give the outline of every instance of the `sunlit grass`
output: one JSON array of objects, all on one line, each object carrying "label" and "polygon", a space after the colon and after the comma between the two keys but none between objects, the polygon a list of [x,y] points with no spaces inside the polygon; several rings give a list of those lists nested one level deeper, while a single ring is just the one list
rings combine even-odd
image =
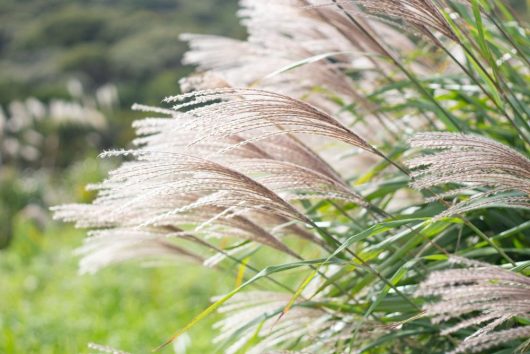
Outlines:
[{"label": "sunlit grass", "polygon": [[[0,353],[81,353],[90,352],[86,344],[90,342],[101,343],[137,353],[145,353],[162,343],[174,330],[182,326],[207,305],[211,296],[228,290],[227,285],[235,281],[217,272],[184,264],[175,266],[148,268],[128,264],[107,269],[95,276],[77,274],[77,260],[72,251],[82,241],[82,233],[70,228],[57,226],[42,234],[33,225],[20,221],[17,226],[15,239],[12,248],[0,254],[0,290]],[[191,333],[193,338],[188,353],[207,353],[212,351],[211,339],[214,334],[211,325],[217,317],[211,316]],[[171,353],[174,348],[168,347],[162,352]]]}]

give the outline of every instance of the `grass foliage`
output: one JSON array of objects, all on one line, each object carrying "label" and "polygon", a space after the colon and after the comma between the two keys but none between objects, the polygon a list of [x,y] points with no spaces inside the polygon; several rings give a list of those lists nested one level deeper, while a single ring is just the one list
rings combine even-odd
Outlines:
[{"label": "grass foliage", "polygon": [[[152,268],[124,265],[103,271],[97,276],[78,276],[77,271],[77,258],[71,252],[78,245],[82,236],[79,231],[54,225],[44,235],[29,220],[19,219],[16,223],[16,237],[9,252],[0,258],[0,270],[4,275],[0,281],[2,292],[0,299],[0,352],[8,354],[15,353],[95,353],[87,347],[87,343],[104,343],[121,348],[135,348],[135,352],[146,353],[159,344],[164,337],[155,328],[168,332],[190,321],[194,313],[199,311],[214,293],[213,289],[226,290],[232,279],[205,270],[180,264],[178,279],[175,279],[174,266]],[[192,331],[191,348],[187,353],[204,353],[215,350],[209,338],[216,333],[210,328],[216,318],[205,320],[205,327]],[[174,352],[172,347],[168,347],[164,352],[170,353]],[[174,301],[181,296],[187,300]],[[173,279],[169,285],[166,279]]]},{"label": "grass foliage", "polygon": [[[191,49],[185,61],[198,66],[198,73],[182,81],[185,94],[166,98],[164,108],[135,106],[155,117],[135,122],[138,136],[133,149],[108,152],[103,156],[123,156],[128,160],[94,188],[99,194],[94,203],[56,207],[56,217],[93,230],[82,249],[84,270],[93,271],[121,260],[197,259],[236,280],[236,287],[220,296],[159,348],[169,344],[196,326],[206,326],[210,315],[220,311],[218,348],[229,353],[263,353],[284,350],[314,353],[367,353],[490,352],[504,353],[528,350],[529,241],[530,119],[530,42],[528,29],[502,1],[336,0],[329,2],[276,0],[269,3],[241,1],[243,22],[250,35],[247,42],[203,35],[185,35]],[[157,285],[163,287],[181,277],[178,267]],[[499,296],[466,297],[466,291],[495,294]],[[147,333],[164,331],[155,324]],[[124,345],[124,350],[141,351],[138,347]],[[454,280],[444,278],[444,274],[455,274]]]}]

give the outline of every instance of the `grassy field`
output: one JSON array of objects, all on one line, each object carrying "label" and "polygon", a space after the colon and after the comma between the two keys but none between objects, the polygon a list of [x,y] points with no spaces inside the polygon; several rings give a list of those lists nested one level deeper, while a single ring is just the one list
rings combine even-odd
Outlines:
[{"label": "grassy field", "polygon": [[[80,244],[83,236],[81,232],[67,227],[54,226],[43,234],[31,223],[19,221],[16,227],[17,236],[12,247],[0,255],[0,292],[0,353],[90,353],[86,343],[92,342],[109,345],[135,353],[145,353],[157,346],[207,305],[210,297],[227,290],[226,284],[232,284],[233,280],[227,281],[222,274],[184,264],[157,268],[150,268],[127,264],[106,269],[96,276],[77,274],[77,260],[72,250]],[[209,353],[212,349],[210,342],[214,332],[211,326],[215,319],[212,315],[191,332],[192,341],[186,353]],[[172,353],[174,348],[168,347],[162,353]]]}]

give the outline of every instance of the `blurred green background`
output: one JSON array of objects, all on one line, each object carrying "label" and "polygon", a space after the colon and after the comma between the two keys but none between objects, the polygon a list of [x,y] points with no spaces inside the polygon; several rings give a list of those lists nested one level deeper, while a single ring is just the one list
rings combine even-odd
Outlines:
[{"label": "blurred green background", "polygon": [[[178,93],[178,80],[193,69],[180,66],[180,59],[187,46],[177,39],[181,32],[212,33],[240,37],[244,36],[235,16],[236,0],[92,0],[0,0],[0,349],[0,353],[90,353],[86,343],[93,342],[111,346],[135,353],[148,353],[209,304],[210,297],[229,290],[234,281],[214,271],[183,264],[151,268],[135,264],[116,265],[95,275],[78,275],[78,260],[73,250],[81,245],[85,232],[50,220],[49,206],[67,202],[89,202],[94,195],[85,191],[85,184],[99,181],[116,162],[96,159],[101,150],[112,147],[126,147],[133,135],[129,124],[140,115],[129,110],[133,102],[156,104],[165,96]],[[212,351],[211,339],[215,333],[211,326],[216,318],[212,317],[192,332],[187,353],[208,353]],[[163,353],[185,353],[170,346]]]},{"label": "blurred green background", "polygon": [[[102,179],[115,162],[98,160],[96,155],[105,148],[127,147],[133,135],[129,124],[141,115],[129,110],[133,102],[156,104],[165,96],[178,93],[178,80],[193,69],[180,66],[180,59],[187,47],[177,39],[180,32],[208,33],[244,37],[236,19],[237,0],[0,0],[0,343],[0,353],[88,353],[87,343],[92,342],[108,345],[135,353],[146,353],[160,344],[207,305],[210,297],[228,291],[234,284],[234,279],[214,271],[186,264],[149,268],[128,264],[112,267],[95,275],[77,275],[77,259],[73,252],[82,242],[84,232],[50,220],[49,206],[67,202],[88,202],[95,196],[85,191],[85,185]],[[211,328],[216,316],[211,316],[192,331],[187,353],[213,353],[211,339],[216,332]],[[512,4],[525,13],[529,5],[526,0],[515,0]],[[163,352],[185,353],[180,348],[168,347]]]},{"label": "blurred green background", "polygon": [[45,99],[66,96],[65,83],[73,76],[81,80],[87,88],[95,88],[109,82],[117,85],[122,103],[126,107],[138,100],[148,103],[158,103],[163,96],[175,93],[177,80],[191,70],[180,66],[180,59],[187,46],[177,39],[181,32],[213,33],[217,34],[241,36],[241,30],[237,25],[235,14],[237,7],[237,0],[203,0],[199,1],[173,0],[95,0],[88,1],[68,0],[0,0],[0,105],[29,95]]}]

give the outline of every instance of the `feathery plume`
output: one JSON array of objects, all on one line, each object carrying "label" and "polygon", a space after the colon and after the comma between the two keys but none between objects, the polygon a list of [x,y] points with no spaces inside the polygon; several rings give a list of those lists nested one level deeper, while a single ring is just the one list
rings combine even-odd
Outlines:
[{"label": "feathery plume", "polygon": [[380,0],[376,1],[370,0],[354,0],[354,2],[362,6],[363,10],[374,15],[385,16],[395,19],[400,20],[416,29],[419,33],[424,35],[431,39],[435,38],[432,31],[433,30],[440,33],[453,40],[458,39],[445,18],[436,2],[432,0]]},{"label": "feathery plume", "polygon": [[[246,42],[217,36],[186,34],[181,39],[188,41],[191,49],[186,53],[183,62],[197,66],[199,71],[208,73],[210,85],[204,80],[197,80],[196,76],[183,82],[185,90],[211,88],[219,88],[220,83],[234,87],[257,87],[303,99],[328,113],[340,112],[342,106],[336,100],[357,105],[370,123],[358,123],[349,112],[341,112],[338,118],[347,125],[356,123],[357,129],[379,141],[389,137],[383,134],[387,128],[396,130],[395,123],[391,122],[364,95],[379,74],[391,71],[386,62],[376,60],[373,54],[384,55],[380,47],[362,30],[350,22],[343,12],[335,6],[324,6],[318,1],[297,1],[279,0],[263,2],[249,0],[241,2],[240,18],[250,34]],[[381,23],[374,24],[372,20],[358,19],[359,23],[368,29],[383,42],[391,44],[386,50],[411,50],[415,47],[406,37],[394,29]],[[350,77],[351,71],[363,76],[362,85],[358,86]],[[346,7],[358,11],[352,3]],[[363,70],[369,67],[376,70]]]},{"label": "feathery plume", "polygon": [[480,327],[474,333],[466,337],[455,349],[452,353],[479,352],[512,340],[530,336],[530,326],[522,326],[495,331],[497,327],[518,316],[526,317],[530,316],[530,280],[523,275],[484,263],[473,261],[459,257],[453,256],[448,259],[450,263],[465,266],[462,268],[433,272],[420,286],[416,294],[418,296],[433,296],[440,299],[436,302],[427,304],[424,308],[426,315],[431,316],[434,323],[446,322],[456,318],[466,317],[450,327],[442,331],[442,335],[448,335],[472,327]]},{"label": "feathery plume", "polygon": [[83,257],[80,263],[80,273],[94,273],[103,268],[113,264],[123,262],[129,260],[153,260],[160,261],[164,259],[172,260],[173,259],[180,260],[185,259],[203,264],[204,259],[198,255],[179,246],[169,240],[167,236],[159,232],[154,231],[143,231],[135,229],[116,229],[94,231],[90,233],[89,237],[85,239],[83,246],[77,249],[77,254]]},{"label": "feathery plume", "polygon": [[269,189],[244,175],[213,162],[190,156],[176,153],[132,152],[113,152],[106,155],[132,154],[137,157],[137,161],[126,163],[110,175],[109,179],[92,188],[100,191],[98,198],[90,205],[68,205],[54,208],[55,217],[67,221],[75,221],[78,227],[105,228],[116,228],[123,227],[140,229],[158,227],[186,225],[194,224],[202,229],[215,226],[232,227],[235,235],[265,244],[291,254],[290,250],[272,235],[242,215],[249,211],[270,213],[290,219],[304,220],[304,216]]},{"label": "feathery plume", "polygon": [[316,54],[303,48],[295,39],[281,36],[275,39],[269,38],[267,45],[246,41],[239,41],[222,37],[187,34],[180,37],[188,42],[191,48],[184,57],[183,63],[187,64],[196,65],[198,70],[207,73],[208,82],[192,77],[181,82],[184,91],[206,88],[217,88],[221,85],[236,87],[257,87],[299,98],[303,97],[320,108],[330,112],[336,111],[340,108],[333,102],[333,98],[338,97],[345,101],[349,101],[352,96],[362,102],[360,94],[355,90],[352,80],[340,70],[339,65],[326,60],[337,56],[332,54],[320,56],[326,52],[320,51]]},{"label": "feathery plume", "polygon": [[368,203],[343,182],[336,172],[295,135],[311,134],[331,137],[372,152],[377,152],[369,144],[328,115],[305,103],[285,96],[260,90],[242,89],[220,89],[192,93],[166,99],[177,104],[174,110],[137,106],[139,109],[169,116],[165,118],[147,118],[135,124],[139,137],[135,142],[137,150],[106,152],[102,156],[132,156],[133,160],[127,162],[111,173],[107,180],[90,188],[99,191],[98,198],[90,205],[70,205],[54,208],[56,218],[75,222],[78,227],[105,229],[81,251],[87,269],[96,269],[111,263],[108,256],[115,252],[122,252],[116,261],[153,255],[158,251],[164,255],[168,253],[189,256],[182,250],[177,250],[153,235],[152,230],[166,232],[168,226],[206,237],[221,237],[225,234],[260,243],[297,257],[277,236],[291,234],[322,245],[321,240],[289,221],[296,220],[304,223],[309,221],[288,201],[311,198],[347,200],[368,207]]},{"label": "feathery plume", "polygon": [[[371,151],[376,151],[370,145],[328,115],[305,103],[285,96],[260,90],[240,89],[221,89],[193,93],[167,99],[178,103],[176,109],[189,109],[185,112],[140,106],[136,108],[170,116],[166,118],[148,118],[135,124],[139,137],[134,143],[139,147],[135,150],[108,152],[104,156],[132,156],[135,160],[127,162],[111,173],[107,180],[90,188],[99,191],[99,195],[92,205],[70,205],[54,208],[56,218],[76,222],[77,227],[108,228],[81,250],[87,268],[99,269],[103,265],[109,264],[108,256],[115,251],[124,253],[117,260],[150,255],[156,252],[182,254],[145,231],[163,228],[169,225],[208,237],[224,235],[227,231],[233,236],[260,243],[290,254],[296,255],[273,235],[293,234],[319,244],[323,243],[299,226],[289,224],[289,220],[308,221],[305,217],[287,201],[310,198],[343,199],[367,207],[365,200],[345,184],[334,170],[294,135],[301,133],[329,136]],[[122,230],[137,230],[125,234]],[[143,246],[148,241],[150,248]]]},{"label": "feathery plume", "polygon": [[260,140],[255,137],[260,131],[250,133],[219,138],[212,138],[195,143],[202,133],[196,129],[187,129],[177,120],[150,120],[136,124],[139,131],[155,133],[157,134],[137,139],[136,144],[147,147],[151,152],[155,149],[160,151],[185,150],[195,156],[208,156],[212,160],[222,163],[256,180],[287,200],[313,198],[341,199],[358,202],[366,206],[361,196],[352,191],[329,165],[299,140],[290,135],[273,136],[265,140]]},{"label": "feathery plume", "polygon": [[474,191],[474,196],[451,207],[440,216],[448,216],[485,207],[498,206],[520,208],[530,208],[530,160],[520,153],[504,145],[489,139],[477,136],[452,133],[418,133],[410,141],[411,147],[434,150],[434,152],[410,160],[407,165],[413,169],[413,178],[412,187],[416,189],[428,189],[447,184],[453,184],[459,186],[435,197],[442,198],[461,194],[465,191]]},{"label": "feathery plume", "polygon": [[[229,354],[235,353],[244,348],[252,341],[252,345],[247,352],[252,354],[277,352],[282,348],[290,350],[294,344],[300,353],[335,353],[337,341],[348,339],[361,319],[350,316],[338,318],[322,309],[313,307],[309,305],[304,306],[304,302],[300,302],[287,312],[283,313],[284,308],[289,302],[292,295],[284,293],[269,291],[251,291],[237,294],[222,306],[218,311],[225,317],[214,325],[221,333],[216,337],[215,342],[222,342],[232,339],[231,345],[224,351]],[[369,330],[374,334],[375,328],[365,321],[366,328],[363,328],[363,336],[369,336]]]},{"label": "feathery plume", "polygon": [[176,102],[174,110],[181,110],[189,107],[200,106],[186,111],[194,118],[190,123],[190,128],[201,129],[206,133],[197,142],[203,139],[215,137],[224,137],[259,129],[264,129],[263,133],[254,139],[245,142],[262,140],[270,136],[290,134],[308,134],[332,138],[360,148],[367,151],[380,155],[372,146],[359,136],[341,124],[328,114],[302,101],[280,94],[264,90],[250,89],[220,89],[214,90],[199,91],[187,94],[165,98],[166,103]]}]

